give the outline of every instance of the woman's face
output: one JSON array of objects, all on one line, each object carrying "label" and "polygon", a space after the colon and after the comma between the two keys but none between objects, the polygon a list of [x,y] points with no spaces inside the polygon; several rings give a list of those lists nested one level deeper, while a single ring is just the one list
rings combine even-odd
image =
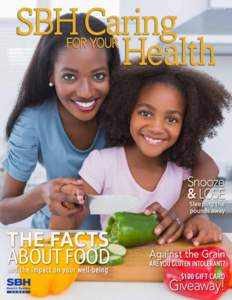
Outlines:
[{"label": "woman's face", "polygon": [[94,119],[109,91],[110,85],[110,79],[107,58],[107,53],[105,49],[93,48],[90,43],[86,43],[85,48],[67,48],[61,51],[58,55],[50,81],[54,84],[58,98],[66,112],[74,118],[85,122]]},{"label": "woman's face", "polygon": [[130,129],[131,135],[138,149],[147,157],[157,157],[176,143],[181,132],[184,117],[185,103],[183,96],[174,86],[157,82],[144,87],[141,92],[135,107],[132,113],[130,124]]}]

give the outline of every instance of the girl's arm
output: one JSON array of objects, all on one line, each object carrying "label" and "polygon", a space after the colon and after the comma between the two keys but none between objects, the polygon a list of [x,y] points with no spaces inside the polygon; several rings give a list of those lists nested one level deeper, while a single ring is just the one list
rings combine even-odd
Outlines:
[{"label": "girl's arm", "polygon": [[[155,233],[160,236],[158,241],[160,244],[169,243],[174,241],[180,237],[183,231],[183,224],[186,220],[192,216],[190,212],[190,200],[201,204],[204,199],[200,197],[202,194],[206,196],[209,191],[207,186],[205,187],[195,187],[193,193],[194,191],[194,199],[189,199],[188,195],[189,191],[188,181],[186,180],[183,184],[180,197],[171,209],[167,213],[163,212],[163,218],[160,224],[156,228]],[[193,179],[203,180],[215,180],[219,172],[217,166],[211,157],[203,151],[201,151],[198,157],[197,162],[195,166],[192,170]],[[151,205],[148,210],[157,210],[157,208]],[[201,209],[201,206],[196,206]]]},{"label": "girl's arm", "polygon": [[[50,219],[49,226],[50,229],[57,230],[65,230],[78,229],[82,223],[84,219],[86,214],[88,213],[88,209],[84,207],[82,207],[79,211],[72,214],[73,215],[66,216],[68,217],[62,216],[52,215]],[[98,194],[86,181],[82,180],[82,184],[78,187],[72,184],[69,184],[62,187],[62,191],[73,196],[78,199],[79,203],[84,206],[84,202],[83,198],[84,194],[96,195]],[[72,209],[73,205],[68,205],[69,209]]]},{"label": "girl's arm", "polygon": [[30,216],[37,211],[43,207],[47,204],[49,208],[52,212],[57,214],[66,215],[77,211],[77,209],[69,210],[60,204],[65,201],[72,203],[77,201],[69,195],[59,192],[60,187],[65,184],[71,183],[76,184],[76,180],[68,178],[60,178],[53,180],[47,182],[39,185],[29,191],[24,193],[26,182],[21,182],[15,179],[6,172],[4,179],[2,191],[1,195],[0,208],[0,222],[6,225],[12,223],[18,222]]}]

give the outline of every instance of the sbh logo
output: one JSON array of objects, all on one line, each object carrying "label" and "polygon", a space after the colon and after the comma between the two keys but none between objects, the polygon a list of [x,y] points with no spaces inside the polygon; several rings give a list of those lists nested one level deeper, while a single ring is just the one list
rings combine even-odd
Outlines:
[{"label": "sbh logo", "polygon": [[26,286],[30,286],[31,284],[31,279],[27,279],[13,278],[8,278],[7,281],[7,286],[19,286],[17,287],[21,286],[25,287]]}]

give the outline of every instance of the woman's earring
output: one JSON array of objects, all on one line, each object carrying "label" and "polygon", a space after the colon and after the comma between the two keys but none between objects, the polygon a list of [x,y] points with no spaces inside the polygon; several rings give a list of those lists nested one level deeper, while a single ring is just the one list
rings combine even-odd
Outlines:
[{"label": "woman's earring", "polygon": [[48,87],[53,87],[55,85],[51,82],[50,81],[48,85],[50,86]]}]

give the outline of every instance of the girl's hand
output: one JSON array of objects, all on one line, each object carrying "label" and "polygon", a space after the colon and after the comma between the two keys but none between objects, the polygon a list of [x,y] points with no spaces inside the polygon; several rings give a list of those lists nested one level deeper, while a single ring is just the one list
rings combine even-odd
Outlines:
[{"label": "girl's hand", "polygon": [[[43,200],[47,205],[52,214],[62,216],[67,216],[75,214],[81,211],[83,206],[82,201],[78,200],[79,190],[81,195],[82,180],[77,180],[70,178],[58,178],[49,181],[41,185],[40,187]],[[70,184],[75,188],[76,193],[70,193],[63,187]]]},{"label": "girl's hand", "polygon": [[210,220],[207,215],[200,214],[192,217],[186,222],[184,230],[184,235],[186,239],[191,240],[194,246],[198,246],[201,244],[203,244],[215,242],[220,242],[222,239],[222,232],[221,228]]},{"label": "girl's hand", "polygon": [[82,180],[78,180],[78,185],[72,183],[66,184],[61,187],[61,191],[76,198],[77,199],[77,203],[65,203],[65,206],[68,208],[72,208],[80,206],[80,209],[83,209],[84,201],[84,197],[85,193],[84,190],[83,181]]},{"label": "girl's hand", "polygon": [[154,202],[154,203],[147,207],[144,212],[147,216],[148,215],[155,211],[158,215],[158,217],[160,220],[160,224],[156,227],[154,232],[158,237],[159,235],[158,243],[161,245],[166,243],[170,243],[175,241],[181,236],[183,232],[184,226],[183,222],[179,216],[177,216],[175,212],[171,210],[167,210],[161,206],[158,202]]}]

